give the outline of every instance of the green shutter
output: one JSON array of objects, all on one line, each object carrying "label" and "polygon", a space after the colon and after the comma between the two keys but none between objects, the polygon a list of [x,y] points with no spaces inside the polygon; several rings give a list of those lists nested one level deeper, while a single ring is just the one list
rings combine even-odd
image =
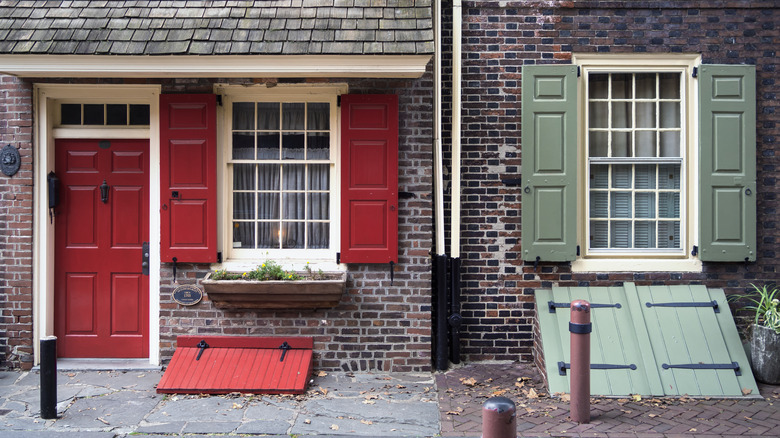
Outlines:
[{"label": "green shutter", "polygon": [[569,261],[576,259],[576,222],[577,200],[576,185],[577,167],[577,89],[576,66],[568,65],[523,66],[522,83],[522,250],[524,260]]},{"label": "green shutter", "polygon": [[700,203],[700,258],[704,261],[756,261],[756,135],[755,66],[742,65],[703,65],[699,71]]}]

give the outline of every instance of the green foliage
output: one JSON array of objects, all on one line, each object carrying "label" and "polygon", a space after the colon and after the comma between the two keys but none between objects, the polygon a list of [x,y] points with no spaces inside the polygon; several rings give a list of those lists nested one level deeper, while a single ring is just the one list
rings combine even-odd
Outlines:
[{"label": "green foliage", "polygon": [[257,266],[254,270],[242,273],[231,273],[224,270],[218,270],[213,273],[211,277],[212,280],[237,280],[241,279],[246,280],[266,281],[273,280],[279,280],[290,281],[301,280],[303,277],[293,271],[284,270],[279,264],[272,260],[268,260]]},{"label": "green foliage", "polygon": [[780,290],[775,284],[767,285],[761,287],[751,284],[753,290],[747,294],[731,295],[729,301],[746,301],[750,304],[741,308],[740,310],[747,310],[754,313],[754,324],[767,326],[780,335]]}]

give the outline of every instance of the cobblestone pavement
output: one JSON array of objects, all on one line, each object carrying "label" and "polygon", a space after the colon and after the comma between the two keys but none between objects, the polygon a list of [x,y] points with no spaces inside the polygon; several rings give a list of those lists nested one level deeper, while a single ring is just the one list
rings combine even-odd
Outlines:
[{"label": "cobblestone pavement", "polygon": [[695,436],[701,438],[744,436],[780,436],[780,386],[758,384],[762,398],[728,399],[656,398],[635,399],[595,398],[591,399],[591,423],[582,425],[569,421],[569,401],[559,396],[551,397],[547,394],[536,368],[529,364],[474,364],[436,375],[441,419],[441,436],[477,437],[481,435],[482,403],[492,396],[506,396],[516,403],[518,436],[546,437],[551,436],[570,436],[614,438],[640,437],[645,438]]}]

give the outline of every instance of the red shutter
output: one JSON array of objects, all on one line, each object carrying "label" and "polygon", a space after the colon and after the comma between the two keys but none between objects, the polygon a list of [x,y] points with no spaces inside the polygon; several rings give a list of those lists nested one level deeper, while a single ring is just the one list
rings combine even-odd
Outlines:
[{"label": "red shutter", "polygon": [[216,143],[216,96],[211,94],[185,95],[161,95],[160,116],[161,149],[160,153],[161,191],[161,256],[163,262],[171,262],[175,256],[178,262],[217,262],[216,169],[217,164]]},{"label": "red shutter", "polygon": [[342,143],[342,202],[341,262],[346,263],[385,263],[398,261],[398,243],[397,239],[398,217],[398,101],[397,95],[342,95],[341,129]]}]

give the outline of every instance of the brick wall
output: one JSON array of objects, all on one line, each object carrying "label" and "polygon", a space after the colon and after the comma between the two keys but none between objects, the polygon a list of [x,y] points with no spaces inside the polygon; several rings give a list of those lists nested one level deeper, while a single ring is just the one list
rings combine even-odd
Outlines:
[{"label": "brick wall", "polygon": [[[641,284],[703,284],[729,292],[743,291],[752,282],[777,281],[778,232],[776,218],[778,203],[776,142],[779,132],[778,119],[777,42],[780,35],[780,4],[770,1],[645,1],[639,2],[573,1],[465,1],[463,8],[463,168],[462,281],[463,303],[462,351],[464,360],[532,360],[533,328],[533,291],[553,286],[610,285],[631,281]],[[521,161],[520,126],[521,66],[530,63],[570,63],[572,53],[700,53],[705,63],[756,64],[757,74],[758,261],[750,264],[706,263],[702,273],[661,272],[641,273],[572,273],[569,264],[542,263],[537,269],[521,260],[520,187],[504,185],[500,180],[519,178]],[[445,50],[451,50],[451,16],[445,16]]]},{"label": "brick wall", "polygon": [[33,363],[32,350],[32,213],[33,209],[32,120],[32,86],[14,77],[0,75],[0,149],[9,144],[18,149],[22,160],[20,170],[13,176],[0,175],[0,368],[18,368],[29,369]]}]

